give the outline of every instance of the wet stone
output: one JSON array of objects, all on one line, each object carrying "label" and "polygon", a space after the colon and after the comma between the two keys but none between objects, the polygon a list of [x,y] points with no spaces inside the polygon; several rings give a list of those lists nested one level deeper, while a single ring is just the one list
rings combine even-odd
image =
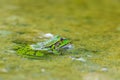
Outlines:
[{"label": "wet stone", "polygon": [[7,73],[9,71],[5,68],[1,68],[3,69],[0,69],[0,72]]},{"label": "wet stone", "polygon": [[101,71],[106,72],[108,71],[108,68],[104,68],[106,67],[102,68],[101,67]]}]

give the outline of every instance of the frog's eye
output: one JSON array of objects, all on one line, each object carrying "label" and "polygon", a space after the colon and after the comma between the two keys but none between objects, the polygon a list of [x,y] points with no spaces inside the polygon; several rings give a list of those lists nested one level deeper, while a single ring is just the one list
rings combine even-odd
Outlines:
[{"label": "frog's eye", "polygon": [[62,38],[60,39],[61,41],[66,40],[66,38]]},{"label": "frog's eye", "polygon": [[61,38],[59,39],[62,41],[65,39]]}]

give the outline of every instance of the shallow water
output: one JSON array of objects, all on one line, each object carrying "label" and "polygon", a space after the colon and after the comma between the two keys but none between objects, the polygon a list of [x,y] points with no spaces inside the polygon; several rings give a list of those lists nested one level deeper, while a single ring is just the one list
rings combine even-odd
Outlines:
[{"label": "shallow water", "polygon": [[[0,0],[0,57],[0,80],[57,80],[120,80],[120,52],[119,54],[120,48],[120,13],[120,9],[119,0],[102,0],[98,1],[94,0],[57,0],[15,0],[11,1],[7,0]],[[61,56],[56,55],[52,55],[41,58],[39,60],[33,59],[24,58],[20,56],[16,55],[16,53],[12,49],[16,43],[27,43],[29,44],[37,42],[42,41],[41,35],[49,33],[56,35],[58,34],[64,37],[71,39],[75,49],[71,54],[65,54]]]}]

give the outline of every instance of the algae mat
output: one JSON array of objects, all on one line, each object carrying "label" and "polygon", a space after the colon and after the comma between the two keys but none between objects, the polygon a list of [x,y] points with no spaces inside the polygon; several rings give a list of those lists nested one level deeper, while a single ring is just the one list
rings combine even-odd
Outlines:
[{"label": "algae mat", "polygon": [[[119,80],[120,78],[120,4],[119,6],[120,0],[0,0],[0,80]],[[23,57],[17,55],[12,49],[16,43],[23,43],[27,42],[31,44],[32,43],[41,41],[40,34],[47,33],[58,34],[64,37],[71,39],[76,49],[73,53],[60,56],[56,55],[51,55],[38,60],[34,59],[23,58]]]}]

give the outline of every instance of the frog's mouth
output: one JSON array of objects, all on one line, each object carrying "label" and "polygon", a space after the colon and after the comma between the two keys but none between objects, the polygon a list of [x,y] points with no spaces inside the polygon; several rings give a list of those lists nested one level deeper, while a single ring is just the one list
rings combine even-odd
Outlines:
[{"label": "frog's mouth", "polygon": [[74,46],[72,44],[68,44],[62,47],[64,49],[73,49]]}]

